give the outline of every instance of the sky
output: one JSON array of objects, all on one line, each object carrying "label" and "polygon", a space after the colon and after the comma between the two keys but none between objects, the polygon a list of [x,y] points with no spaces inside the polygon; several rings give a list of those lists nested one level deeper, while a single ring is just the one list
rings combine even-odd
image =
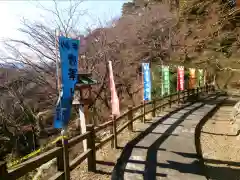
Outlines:
[{"label": "sky", "polygon": [[[43,23],[47,23],[48,25],[54,21],[53,16],[50,12],[47,11],[42,8],[53,10],[54,9],[54,5],[53,1],[49,0],[40,1],[34,0],[25,1],[15,0],[0,0],[0,21],[1,25],[0,32],[0,40],[7,38],[20,39],[24,38],[22,34],[16,30],[22,27],[21,20],[26,19],[32,21],[40,21]],[[86,11],[85,15],[80,17],[79,22],[79,27],[80,31],[84,31],[86,26],[93,28],[97,27],[99,25],[99,21],[104,22],[110,21],[112,18],[121,16],[121,10],[123,3],[127,2],[127,0],[86,0],[80,4],[79,8],[79,12]],[[58,0],[58,9],[64,9],[69,5],[69,1]],[[54,24],[51,25],[55,26]]]}]

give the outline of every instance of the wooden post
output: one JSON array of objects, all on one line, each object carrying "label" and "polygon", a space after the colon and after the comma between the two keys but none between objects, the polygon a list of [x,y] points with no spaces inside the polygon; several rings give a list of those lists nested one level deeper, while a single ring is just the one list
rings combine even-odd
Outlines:
[{"label": "wooden post", "polygon": [[[141,110],[141,114],[144,114],[144,102],[141,102],[142,107]],[[141,122],[144,122],[144,117],[142,116]]]},{"label": "wooden post", "polygon": [[188,88],[187,93],[187,99],[189,99],[190,94],[190,90]]},{"label": "wooden post", "polygon": [[156,112],[157,110],[161,112],[162,112],[162,108],[160,107],[158,110],[157,106],[160,105],[161,105],[162,101],[161,99],[160,99],[156,101]]},{"label": "wooden post", "polygon": [[129,131],[133,131],[133,122],[132,122],[133,116],[132,106],[129,106],[128,109],[128,121],[131,122],[130,124],[129,122],[128,129]]},{"label": "wooden post", "polygon": [[[113,125],[114,117],[115,116],[111,115],[111,119],[112,123],[111,122],[112,127],[110,127],[110,133],[112,136],[113,132]],[[114,148],[114,138],[112,138],[111,141],[111,148]]]},{"label": "wooden post", "polygon": [[169,107],[171,108],[172,99],[172,95],[170,95],[169,98]]},{"label": "wooden post", "polygon": [[186,98],[185,99],[186,94],[186,90],[184,90],[182,94],[183,103],[184,103]]},{"label": "wooden post", "polygon": [[5,180],[9,178],[8,175],[7,166],[5,161],[0,161],[0,180]]},{"label": "wooden post", "polygon": [[95,136],[94,125],[92,124],[86,126],[87,131],[91,132],[90,133],[89,137],[87,139],[87,148],[90,149],[91,149],[91,151],[88,156],[88,171],[95,172],[96,172],[96,156],[95,141]]},{"label": "wooden post", "polygon": [[179,106],[180,103],[180,91],[178,91],[177,94],[177,100]]},{"label": "wooden post", "polygon": [[199,88],[197,86],[197,98],[199,98]]},{"label": "wooden post", "polygon": [[69,160],[69,156],[68,143],[68,139],[63,138],[62,143],[63,141],[63,152],[64,164],[65,180],[70,180],[70,175]]},{"label": "wooden post", "polygon": [[143,123],[145,123],[145,111],[146,113],[145,101],[143,103]]},{"label": "wooden post", "polygon": [[60,139],[58,142],[57,140],[56,146],[58,147],[62,147],[61,151],[62,149],[62,151],[58,157],[57,155],[57,170],[61,172],[64,172],[64,158],[63,153],[64,155],[63,151],[63,147],[62,142]]},{"label": "wooden post", "polygon": [[152,117],[155,117],[156,115],[156,101],[154,99],[152,102],[152,109],[153,107],[152,113]]},{"label": "wooden post", "polygon": [[113,119],[113,148],[116,149],[117,149],[117,132],[116,121],[116,117],[114,114]]},{"label": "wooden post", "polygon": [[213,84],[212,88],[212,92],[214,92],[214,90],[215,86]]}]

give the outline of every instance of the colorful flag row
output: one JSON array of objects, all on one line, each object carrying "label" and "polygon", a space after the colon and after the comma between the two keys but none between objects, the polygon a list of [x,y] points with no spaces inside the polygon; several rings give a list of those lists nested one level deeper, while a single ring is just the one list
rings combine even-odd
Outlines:
[{"label": "colorful flag row", "polygon": [[[191,89],[198,87],[204,86],[206,83],[206,73],[207,72],[202,69],[189,68],[189,77],[185,76],[184,66],[178,66],[177,69],[177,91],[183,91],[185,86],[186,79],[188,79],[188,88]],[[144,93],[143,100],[146,101],[151,100],[151,75],[150,70],[149,63],[144,63],[142,64],[143,74]],[[162,96],[171,94],[170,93],[170,84],[171,86],[170,79],[170,70],[169,66],[164,66],[164,64],[161,68],[162,75],[161,84],[161,94]]]}]

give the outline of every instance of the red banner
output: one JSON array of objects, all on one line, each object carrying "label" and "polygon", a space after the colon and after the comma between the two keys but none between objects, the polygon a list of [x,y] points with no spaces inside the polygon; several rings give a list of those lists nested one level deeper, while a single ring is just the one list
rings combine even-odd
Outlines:
[{"label": "red banner", "polygon": [[179,66],[177,69],[177,91],[183,91],[184,89],[184,67],[183,66]]}]

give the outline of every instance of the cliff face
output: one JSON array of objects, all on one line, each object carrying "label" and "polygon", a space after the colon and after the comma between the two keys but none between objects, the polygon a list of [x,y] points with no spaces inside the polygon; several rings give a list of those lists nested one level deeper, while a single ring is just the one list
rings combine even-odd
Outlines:
[{"label": "cliff face", "polygon": [[193,65],[207,69],[216,75],[217,85],[222,88],[232,87],[236,87],[235,85],[238,80],[240,65],[238,60],[239,54],[239,35],[240,31],[239,24],[239,10],[231,1],[215,0],[204,1],[196,0],[191,3],[187,4],[185,9],[180,16],[178,26],[175,37],[176,50],[172,57],[175,62],[182,62],[186,65]]},{"label": "cliff face", "polygon": [[[163,28],[166,33],[166,39],[156,39],[153,35],[148,38],[154,40],[156,45],[168,42],[169,46],[162,46],[157,48],[158,53],[154,53],[150,52],[152,58],[158,59],[159,57],[169,63],[181,64],[190,67],[194,66],[208,69],[211,73],[216,74],[217,85],[223,88],[232,87],[236,88],[240,69],[239,59],[238,61],[240,44],[239,37],[240,30],[239,26],[240,18],[239,19],[240,11],[239,9],[240,5],[240,1],[224,0],[190,0],[163,1],[151,0],[147,1],[141,0],[134,0],[133,2],[124,4],[123,9],[123,15],[138,13],[145,14],[155,7],[159,6],[163,3],[167,4],[173,16],[176,18],[177,22],[174,26]],[[160,35],[160,33],[155,29],[155,35]],[[161,23],[159,21],[155,23]]]}]

